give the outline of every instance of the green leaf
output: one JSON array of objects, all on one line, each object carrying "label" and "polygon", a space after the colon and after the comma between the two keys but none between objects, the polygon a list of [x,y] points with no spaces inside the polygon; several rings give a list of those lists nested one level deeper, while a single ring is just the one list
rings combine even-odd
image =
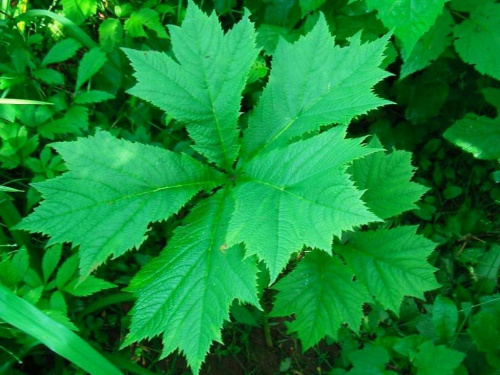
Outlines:
[{"label": "green leaf", "polygon": [[123,345],[162,334],[164,347],[162,356],[166,356],[177,348],[184,354],[196,374],[213,340],[221,341],[221,329],[223,321],[229,319],[229,306],[234,299],[258,305],[256,282],[257,267],[253,258],[244,258],[243,246],[227,247],[225,240],[228,222],[233,210],[234,203],[229,192],[223,190],[196,206],[186,219],[184,225],[176,230],[162,254],[144,267],[133,280],[129,289],[137,295],[138,299],[132,310],[131,332]]},{"label": "green leaf", "polygon": [[487,4],[477,7],[470,15],[470,19],[464,21],[454,28],[455,44],[455,48],[462,59],[466,62],[473,65],[480,73],[489,75],[500,80],[500,66],[498,63],[498,51],[500,48],[500,18],[500,4]]},{"label": "green leaf", "polygon": [[110,363],[90,345],[63,325],[54,320],[26,301],[18,297],[6,287],[0,284],[0,319],[34,337],[48,347],[48,348],[62,356],[92,375],[96,375],[105,373],[111,375],[121,375],[121,372]]},{"label": "green leaf", "polygon": [[75,279],[70,282],[63,290],[75,296],[80,297],[84,297],[98,292],[104,290],[116,287],[116,285],[101,279],[99,279],[93,276],[88,276],[86,279],[80,282],[79,280]]},{"label": "green leaf", "polygon": [[493,119],[473,114],[468,114],[463,118],[456,122],[449,128],[445,131],[444,136],[447,140],[453,143],[465,151],[473,154],[476,158],[480,159],[493,160],[500,159],[500,117]]},{"label": "green leaf", "polygon": [[78,264],[78,258],[76,254],[67,259],[61,266],[58,270],[56,276],[56,285],[59,290],[63,290],[66,285],[75,274],[77,270]]},{"label": "green leaf", "polygon": [[445,10],[438,18],[433,26],[420,38],[411,52],[407,53],[403,48],[402,55],[404,62],[401,68],[400,79],[425,68],[430,65],[432,61],[436,60],[452,42],[451,34],[454,21],[449,12]]},{"label": "green leaf", "polygon": [[468,331],[474,343],[477,347],[479,351],[486,353],[487,360],[490,365],[496,368],[500,368],[500,319],[498,318],[500,315],[500,294],[496,294],[482,299],[481,302],[481,311],[472,317],[469,326]]},{"label": "green leaf", "polygon": [[106,54],[99,49],[101,48],[94,48],[85,54],[82,58],[79,64],[77,78],[76,87],[75,92],[87,81],[101,69],[107,61]]},{"label": "green leaf", "polygon": [[288,325],[289,329],[297,332],[303,346],[303,350],[310,348],[326,335],[336,338],[338,329],[346,322],[352,330],[358,331],[363,315],[362,304],[371,300],[366,288],[353,279],[353,271],[342,263],[338,258],[323,251],[315,250],[306,255],[292,272],[279,281],[274,287],[278,292],[271,316],[284,316],[295,315],[295,320]]},{"label": "green leaf", "polygon": [[446,188],[443,192],[443,196],[446,200],[453,199],[461,195],[463,191],[463,190],[461,187],[453,185],[450,185],[446,187]]},{"label": "green leaf", "polygon": [[256,42],[258,47],[263,49],[266,55],[273,55],[275,51],[279,41],[282,38],[289,42],[294,42],[300,37],[300,33],[296,30],[292,29],[292,30],[282,27],[274,25],[263,24],[258,27],[257,32]]},{"label": "green leaf", "polygon": [[109,93],[103,91],[95,90],[88,90],[90,91],[81,92],[75,97],[74,102],[78,104],[82,104],[97,103],[101,102],[115,98],[115,96]]},{"label": "green leaf", "polygon": [[158,37],[163,38],[168,38],[165,28],[160,21],[160,17],[159,13],[152,9],[147,8],[143,8],[136,12],[133,12],[127,20],[125,21],[124,28],[128,33],[132,37],[147,37],[148,35],[145,30],[145,28],[152,30],[156,33]]},{"label": "green leaf", "polygon": [[373,92],[371,87],[389,74],[378,68],[383,59],[383,53],[389,36],[361,45],[359,34],[353,37],[350,44],[343,48],[334,45],[324,16],[320,15],[318,22],[311,32],[292,45],[281,39],[275,51],[269,82],[263,92],[258,104],[249,117],[248,128],[245,132],[243,142],[242,159],[251,159],[261,152],[284,146],[293,138],[318,129],[323,125],[338,123],[346,124],[355,117],[389,102],[379,98]]},{"label": "green leaf", "polygon": [[241,179],[234,189],[236,209],[229,226],[228,237],[228,244],[245,243],[248,255],[255,254],[266,263],[271,275],[271,281],[274,281],[288,261],[291,254],[302,249],[303,245],[314,247],[329,251],[334,236],[340,236],[342,231],[349,230],[356,226],[379,220],[376,216],[369,212],[360,199],[362,192],[356,189],[345,172],[345,163],[375,151],[360,145],[361,140],[345,139],[345,127],[339,126],[310,139],[298,142],[281,149],[262,155],[246,165]]},{"label": "green leaf", "polygon": [[23,280],[25,276],[29,269],[29,256],[26,248],[24,247],[17,251],[10,259],[6,259],[0,262],[0,282],[10,287],[14,287]]},{"label": "green leaf", "polygon": [[62,74],[55,70],[51,69],[38,69],[38,70],[32,72],[34,78],[38,79],[43,82],[49,85],[64,85],[64,77]]},{"label": "green leaf", "polygon": [[60,0],[63,7],[64,15],[73,21],[77,24],[81,24],[91,15],[95,14],[97,10],[97,0]]},{"label": "green leaf", "polygon": [[[382,151],[354,161],[349,171],[352,175],[356,186],[365,191],[362,198],[370,210],[380,218],[385,219],[402,213],[409,210],[417,208],[415,203],[428,189],[416,183],[410,182],[414,172],[414,169],[411,164],[411,153],[404,151],[394,151],[388,154]],[[381,144],[376,137],[369,143],[369,147],[380,148]]]},{"label": "green leaf", "polygon": [[186,155],[179,155],[159,148],[116,139],[106,132],[98,132],[94,137],[81,138],[73,142],[56,143],[53,147],[60,153],[65,161],[69,171],[62,176],[34,185],[46,200],[33,213],[22,221],[18,228],[44,233],[51,236],[50,244],[69,242],[80,246],[81,270],[82,277],[86,276],[111,255],[117,257],[133,247],[138,248],[144,240],[148,223],[165,220],[179,209],[200,190],[212,188],[218,179],[218,175]]},{"label": "green leaf", "polygon": [[57,119],[44,123],[37,127],[38,133],[44,137],[50,139],[54,139],[56,134],[81,134],[83,130],[87,130],[89,121],[88,116],[88,108],[76,105],[66,110],[62,118]]},{"label": "green leaf", "polygon": [[479,260],[477,265],[474,270],[475,275],[477,278],[476,288],[483,293],[491,294],[495,289],[497,285],[500,266],[500,246],[496,245],[492,245],[488,252],[484,252],[484,253]]},{"label": "green leaf", "polygon": [[416,234],[417,227],[407,226],[403,226],[392,229],[380,229],[376,231],[356,232],[347,245],[334,245],[334,251],[339,252],[353,270],[360,282],[365,285],[369,292],[380,302],[383,307],[398,313],[404,296],[423,298],[423,292],[440,287],[433,275],[435,269],[425,261],[434,248],[434,244],[422,236]]},{"label": "green leaf", "polygon": [[47,282],[56,268],[60,261],[62,253],[62,246],[60,245],[50,246],[47,250],[46,248],[45,254],[42,261],[42,268],[44,281]]},{"label": "green leaf", "polygon": [[442,12],[445,4],[448,0],[428,0],[424,1],[404,0],[365,0],[367,5],[370,10],[376,10],[378,17],[388,29],[394,30],[394,34],[401,40],[405,49],[406,53],[411,53],[417,42],[431,27]]},{"label": "green leaf", "polygon": [[178,63],[165,53],[125,50],[136,72],[137,85],[128,92],[150,102],[164,110],[174,118],[187,124],[187,130],[195,142],[194,149],[218,165],[230,170],[237,155],[239,147],[237,124],[239,115],[241,96],[250,68],[258,53],[255,47],[255,34],[253,25],[246,16],[229,31],[224,34],[215,14],[207,16],[190,1],[182,27],[170,26],[173,52]]},{"label": "green leaf", "polygon": [[454,336],[458,322],[458,311],[454,302],[448,298],[438,295],[434,302],[432,312],[432,320],[436,334],[441,343],[445,343]]},{"label": "green leaf", "polygon": [[308,13],[316,10],[323,5],[326,1],[327,0],[301,0],[299,1],[302,14],[303,15],[309,14]]},{"label": "green leaf", "polygon": [[498,88],[488,87],[481,90],[481,91],[486,101],[497,109],[497,114],[500,115],[500,89]]},{"label": "green leaf", "polygon": [[362,349],[349,353],[348,356],[354,367],[347,373],[350,375],[382,375],[397,374],[391,371],[386,371],[386,364],[389,362],[390,358],[388,351],[384,347],[368,345]]},{"label": "green leaf", "polygon": [[101,23],[99,27],[99,43],[103,49],[109,52],[113,51],[121,42],[123,38],[123,28],[119,19],[108,18]]},{"label": "green leaf", "polygon": [[492,3],[496,0],[452,0],[450,5],[452,9],[461,12],[470,12],[474,10],[476,8],[485,4]]},{"label": "green leaf", "polygon": [[47,316],[68,329],[72,331],[78,331],[78,327],[73,323],[71,321],[66,315],[59,311],[55,310],[43,310],[43,313]]},{"label": "green leaf", "polygon": [[42,66],[47,66],[47,65],[65,61],[76,55],[77,50],[81,48],[81,44],[77,41],[73,39],[69,38],[61,41],[57,43],[52,47],[44,58],[42,62]]},{"label": "green leaf", "polygon": [[429,340],[420,345],[419,350],[415,357],[414,364],[417,369],[419,375],[434,375],[438,374],[443,375],[450,375],[454,374],[454,371],[460,364],[465,357],[465,354],[442,345],[436,346]]},{"label": "green leaf", "polygon": [[62,292],[58,290],[51,292],[50,301],[50,307],[51,309],[59,311],[65,315],[67,315],[68,311],[68,309],[64,296]]}]

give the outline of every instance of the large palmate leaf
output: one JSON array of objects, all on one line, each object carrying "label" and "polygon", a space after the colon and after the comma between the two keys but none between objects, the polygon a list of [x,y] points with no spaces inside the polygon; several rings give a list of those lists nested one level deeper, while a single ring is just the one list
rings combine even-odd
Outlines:
[{"label": "large palmate leaf", "polygon": [[139,83],[128,92],[156,105],[178,120],[186,123],[190,135],[195,142],[195,149],[220,166],[230,169],[237,155],[239,147],[237,124],[239,115],[241,96],[249,70],[258,53],[255,47],[255,33],[253,25],[246,16],[225,35],[215,14],[208,16],[195,6],[189,6],[182,27],[170,26],[173,51],[176,61],[165,53],[146,51],[125,50],[136,72],[135,76]]},{"label": "large palmate leaf", "polygon": [[[369,208],[380,218],[385,219],[418,207],[414,204],[428,189],[410,181],[413,175],[413,168],[411,164],[411,153],[404,151],[394,151],[388,155],[382,151],[367,156],[361,159],[354,161],[350,170],[354,179],[356,186],[365,191],[363,198]],[[372,147],[381,147],[379,140],[375,138],[368,144]]]},{"label": "large palmate leaf", "polygon": [[268,151],[287,144],[292,138],[317,129],[322,125],[337,123],[348,123],[352,118],[389,102],[377,97],[372,91],[372,87],[389,74],[379,68],[388,37],[384,37],[373,42],[361,45],[359,34],[352,38],[350,45],[343,48],[335,46],[324,17],[320,15],[318,22],[311,32],[292,45],[281,38],[273,57],[272,72],[258,104],[250,116],[247,130],[244,133],[242,159],[251,159],[261,152]]},{"label": "large palmate leaf", "polygon": [[448,0],[365,0],[369,9],[378,11],[377,15],[388,29],[393,29],[395,34],[402,42],[407,54],[411,53],[416,43],[430,28],[435,22],[438,16],[442,13],[444,5]]},{"label": "large palmate leaf", "polygon": [[474,157],[481,159],[492,160],[500,159],[500,117],[493,119],[486,117],[473,114],[468,114],[463,118],[454,123],[451,127],[446,130],[444,137],[448,140],[464,150],[474,155]]},{"label": "large palmate leaf", "polygon": [[489,75],[500,80],[500,65],[498,62],[498,51],[500,48],[500,4],[496,3],[489,3],[478,7],[471,12],[470,19],[466,20],[455,27],[454,31],[455,41],[455,47],[458,53],[463,60],[468,63],[473,64],[480,73]]},{"label": "large palmate leaf", "polygon": [[[358,226],[381,220],[363,201],[364,191],[356,186],[347,170],[353,162],[382,150],[362,145],[363,139],[346,139],[346,124],[353,118],[388,102],[373,94],[373,86],[388,74],[379,68],[388,36],[361,45],[359,35],[354,36],[347,47],[335,46],[322,14],[312,31],[293,45],[281,40],[273,59],[273,69],[256,109],[249,115],[240,153],[238,124],[241,96],[249,69],[258,52],[254,45],[254,28],[247,15],[225,34],[215,16],[206,16],[190,0],[182,27],[171,27],[172,54],[127,50],[139,82],[130,92],[156,105],[185,125],[200,154],[227,174],[210,169],[189,156],[113,138],[109,133],[99,132],[93,137],[54,145],[67,163],[69,171],[60,177],[36,185],[45,200],[19,227],[51,235],[51,243],[70,242],[80,247],[81,273],[85,276],[111,255],[118,256],[143,242],[149,223],[169,218],[202,189],[182,225],[166,238],[167,246],[158,258],[145,265],[129,286],[138,298],[132,313],[131,331],[124,345],[160,334],[163,338],[165,356],[178,348],[187,358],[189,364],[197,373],[212,342],[222,340],[220,331],[234,298],[258,306],[256,287],[257,257],[269,268],[273,283],[293,252],[302,250],[304,245],[316,248],[293,273],[279,284],[281,298],[276,311],[292,308],[298,319],[292,324],[307,345],[312,345],[327,333],[334,336],[339,325],[346,322],[355,330],[359,324],[362,304],[374,292],[362,278],[352,281],[357,262],[347,266],[337,257],[329,256],[333,238]],[[302,293],[288,290],[297,278],[318,271],[324,277],[317,281],[329,294],[323,295],[320,289],[307,290],[307,284],[298,285]],[[410,266],[424,264],[428,251],[417,251]],[[393,233],[376,232],[377,240],[385,245],[393,240]],[[393,180],[402,184],[411,178],[410,161],[406,159],[405,180]],[[404,272],[391,280],[397,284],[408,275]],[[354,234],[353,247],[365,239]],[[372,199],[386,199],[379,190]],[[315,303],[310,306],[300,296],[306,296]],[[63,284],[68,281],[58,274],[57,281]],[[421,282],[417,274],[411,284]],[[296,295],[296,303],[285,306]],[[311,310],[316,316],[312,321],[308,315]]]},{"label": "large palmate leaf", "polygon": [[139,297],[133,309],[131,331],[124,345],[163,333],[164,356],[179,348],[186,356],[193,369],[197,372],[213,340],[221,341],[220,331],[224,320],[229,318],[229,306],[235,298],[258,306],[256,286],[256,263],[254,258],[243,259],[243,247],[239,245],[229,248],[225,243],[227,224],[233,210],[234,203],[229,191],[221,191],[197,206],[188,216],[184,225],[178,229],[161,255],[143,268],[132,282],[130,288]]},{"label": "large palmate leaf", "polygon": [[356,189],[346,173],[344,164],[377,150],[360,146],[360,140],[345,139],[345,127],[337,127],[310,139],[292,144],[283,149],[275,150],[260,156],[246,165],[242,176],[234,191],[236,206],[228,231],[228,244],[245,243],[247,254],[256,254],[265,262],[271,273],[271,280],[274,281],[288,261],[292,252],[301,250],[303,244],[328,251],[331,247],[333,235],[339,236],[345,230],[350,230],[355,226],[379,220],[376,216],[367,210],[360,198],[362,192]]},{"label": "large palmate leaf", "polygon": [[51,235],[50,243],[69,242],[80,246],[80,266],[82,276],[86,276],[111,255],[118,256],[142,243],[149,223],[166,219],[181,208],[184,204],[200,190],[213,187],[219,177],[217,172],[213,172],[195,160],[185,155],[179,155],[156,147],[139,144],[117,139],[105,132],[99,132],[93,137],[81,138],[73,142],[55,143],[54,147],[64,158],[69,171],[60,177],[33,185],[42,193],[45,200],[33,213],[22,221],[18,228]]},{"label": "large palmate leaf", "polygon": [[343,323],[347,323],[351,329],[357,331],[363,317],[362,304],[371,300],[366,288],[353,279],[353,271],[336,257],[330,255],[323,251],[314,250],[303,258],[295,270],[281,280],[273,287],[279,291],[272,312],[272,316],[288,316],[294,314],[296,319],[289,326],[290,331],[297,331],[305,350],[315,344],[326,335],[336,338],[338,330]]},{"label": "large palmate leaf", "polygon": [[334,250],[342,255],[361,283],[365,285],[368,290],[384,307],[397,313],[404,296],[423,297],[423,292],[440,287],[433,276],[434,268],[425,260],[434,248],[434,244],[422,236],[416,234],[416,227],[407,226],[390,229],[380,229],[376,231],[356,232],[350,242],[346,245],[335,245]]}]

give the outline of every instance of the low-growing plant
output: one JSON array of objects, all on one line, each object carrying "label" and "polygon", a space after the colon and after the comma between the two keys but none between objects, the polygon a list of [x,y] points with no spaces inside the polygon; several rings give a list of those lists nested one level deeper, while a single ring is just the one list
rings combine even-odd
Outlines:
[{"label": "low-growing plant", "polygon": [[[69,171],[58,177],[34,184],[45,200],[17,228],[50,235],[49,245],[67,242],[79,247],[80,280],[83,284],[95,269],[112,257],[117,257],[134,248],[139,249],[149,233],[148,226],[182,212],[182,224],[166,239],[167,247],[135,276],[127,289],[138,297],[131,313],[132,325],[123,346],[162,334],[164,357],[178,348],[197,374],[213,340],[220,341],[222,323],[229,318],[229,307],[235,299],[261,308],[257,276],[260,268],[269,273],[269,283],[277,292],[271,316],[294,316],[288,328],[297,333],[306,349],[327,335],[336,338],[338,329],[345,323],[357,332],[363,316],[363,303],[375,302],[397,314],[404,296],[423,297],[423,292],[438,287],[432,266],[426,262],[435,244],[418,234],[415,226],[389,226],[383,221],[417,207],[415,203],[427,189],[412,181],[411,153],[403,151],[385,152],[377,139],[346,138],[346,127],[353,118],[390,102],[375,95],[372,87],[390,74],[380,68],[389,35],[362,44],[359,32],[343,47],[336,45],[322,14],[311,31],[293,43],[280,39],[274,52],[269,79],[254,109],[241,116],[241,99],[251,68],[257,64],[256,32],[247,12],[231,30],[224,32],[215,14],[208,16],[190,2],[182,26],[169,26],[173,54],[146,50],[123,49],[133,66],[137,83],[128,93],[153,104],[184,125],[193,143],[189,154],[120,139],[101,129],[89,137],[51,145],[64,159]],[[293,254],[297,254],[290,270],[283,272]]]}]

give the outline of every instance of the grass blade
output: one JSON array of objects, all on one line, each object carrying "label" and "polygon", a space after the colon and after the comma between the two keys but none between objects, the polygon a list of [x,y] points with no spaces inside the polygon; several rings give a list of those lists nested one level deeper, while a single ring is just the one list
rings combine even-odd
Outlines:
[{"label": "grass blade", "polygon": [[45,345],[55,352],[62,356],[91,374],[123,375],[123,374],[105,358],[81,338],[62,325],[47,316],[33,305],[15,295],[10,289],[0,283],[0,319],[1,319],[19,329],[41,341]]},{"label": "grass blade", "polygon": [[21,105],[53,105],[53,103],[31,100],[20,99],[0,98],[0,104]]}]

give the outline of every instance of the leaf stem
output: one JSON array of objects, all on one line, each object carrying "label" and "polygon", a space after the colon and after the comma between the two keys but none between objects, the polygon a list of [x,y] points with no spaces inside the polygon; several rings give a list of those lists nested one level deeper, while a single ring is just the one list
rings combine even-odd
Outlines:
[{"label": "leaf stem", "polygon": [[177,25],[180,25],[181,21],[181,11],[183,3],[183,0],[178,0],[177,15]]},{"label": "leaf stem", "polygon": [[265,341],[268,348],[273,348],[273,343],[270,328],[269,324],[269,320],[267,314],[264,314],[263,317],[263,325]]}]

